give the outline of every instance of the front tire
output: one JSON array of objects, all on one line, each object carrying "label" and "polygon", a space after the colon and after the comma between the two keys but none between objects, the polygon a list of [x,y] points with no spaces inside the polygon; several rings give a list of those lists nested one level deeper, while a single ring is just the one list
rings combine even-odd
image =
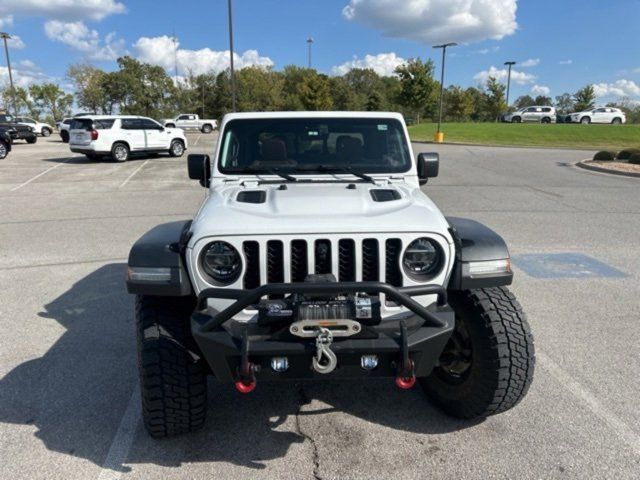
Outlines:
[{"label": "front tire", "polygon": [[211,133],[213,129],[211,125],[207,124],[205,124],[204,126],[203,124],[201,131],[203,134],[207,134]]},{"label": "front tire", "polygon": [[586,125],[591,123],[591,118],[589,117],[582,117],[580,121],[580,123]]},{"label": "front tire", "polygon": [[31,137],[26,138],[26,142],[29,144],[35,144],[37,141],[37,137],[35,134]]},{"label": "front tire", "polygon": [[451,293],[450,303],[456,314],[456,327],[440,358],[440,362],[429,377],[421,379],[421,385],[429,397],[447,413],[455,417],[469,419],[488,416],[509,410],[522,400],[526,394],[533,378],[535,359],[533,338],[525,315],[515,297],[507,288],[501,287]]},{"label": "front tire", "polygon": [[43,127],[41,131],[42,136],[44,137],[48,137],[50,136],[52,132],[51,129],[44,127]]},{"label": "front tire", "polygon": [[113,144],[111,151],[111,155],[112,159],[116,162],[125,162],[128,160],[130,153],[129,147],[125,143],[120,142]]},{"label": "front tire", "polygon": [[198,350],[190,331],[190,315],[196,305],[191,297],[175,297],[169,298],[145,296],[136,296],[136,311],[138,358],[142,401],[143,421],[146,429],[153,438],[161,438],[194,431],[202,427],[205,421],[207,404],[207,388],[205,367],[198,354]]},{"label": "front tire", "polygon": [[170,146],[169,153],[171,157],[181,157],[184,153],[185,149],[184,147],[184,143],[180,140],[173,140]]},{"label": "front tire", "polygon": [[521,117],[513,117],[511,123],[521,123]]}]

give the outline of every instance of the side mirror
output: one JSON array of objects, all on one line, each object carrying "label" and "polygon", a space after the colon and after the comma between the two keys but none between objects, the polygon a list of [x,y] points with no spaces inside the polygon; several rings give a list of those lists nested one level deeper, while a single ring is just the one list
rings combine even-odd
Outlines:
[{"label": "side mirror", "polygon": [[198,180],[203,187],[209,187],[209,179],[211,163],[209,155],[203,154],[190,154],[188,157],[188,169],[189,179]]},{"label": "side mirror", "polygon": [[426,184],[429,178],[434,178],[438,176],[439,170],[439,154],[434,152],[428,153],[419,153],[418,158],[417,167],[420,186]]}]

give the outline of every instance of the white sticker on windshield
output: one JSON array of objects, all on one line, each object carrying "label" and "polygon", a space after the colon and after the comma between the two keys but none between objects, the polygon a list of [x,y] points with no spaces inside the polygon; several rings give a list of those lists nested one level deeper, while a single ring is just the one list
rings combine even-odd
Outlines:
[{"label": "white sticker on windshield", "polygon": [[388,125],[384,124],[378,124],[377,127],[379,131],[387,131],[388,129]]}]

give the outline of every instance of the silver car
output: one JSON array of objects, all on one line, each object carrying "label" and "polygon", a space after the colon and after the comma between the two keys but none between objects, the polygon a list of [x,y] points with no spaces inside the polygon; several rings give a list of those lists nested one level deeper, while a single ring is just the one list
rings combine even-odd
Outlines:
[{"label": "silver car", "polygon": [[556,111],[554,107],[546,106],[529,106],[504,115],[503,122],[514,123],[530,122],[541,123],[556,123]]}]

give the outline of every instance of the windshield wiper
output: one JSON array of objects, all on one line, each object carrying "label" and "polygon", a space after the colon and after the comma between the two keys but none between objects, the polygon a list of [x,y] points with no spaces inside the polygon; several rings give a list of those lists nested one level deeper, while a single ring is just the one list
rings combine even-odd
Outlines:
[{"label": "windshield wiper", "polygon": [[302,171],[307,172],[314,171],[326,173],[339,173],[350,174],[355,176],[361,179],[371,183],[375,183],[374,178],[368,175],[361,172],[355,171],[352,166],[343,166],[345,167],[326,165],[316,165],[306,168],[301,168],[299,167],[294,170],[298,171]]},{"label": "windshield wiper", "polygon": [[288,181],[297,183],[298,179],[292,176],[282,172],[280,172],[278,168],[268,169],[270,168],[256,167],[246,167],[238,171],[238,173],[252,173],[256,174],[260,173],[273,175],[278,176]]}]

